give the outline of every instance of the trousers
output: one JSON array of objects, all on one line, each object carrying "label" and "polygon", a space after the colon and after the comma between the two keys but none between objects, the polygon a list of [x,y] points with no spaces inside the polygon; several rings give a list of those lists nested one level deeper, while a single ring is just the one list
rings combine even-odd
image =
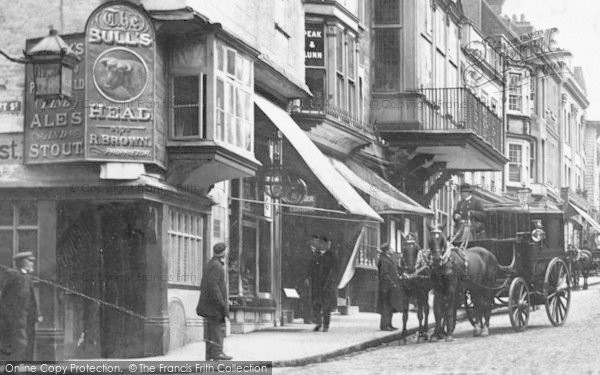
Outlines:
[{"label": "trousers", "polygon": [[205,360],[209,360],[217,357],[223,353],[224,329],[224,324],[223,319],[209,318],[205,318],[206,324],[204,332],[205,345],[206,349],[205,352]]},{"label": "trousers", "polygon": [[320,302],[313,302],[313,317],[317,326],[323,325],[324,328],[329,328],[330,323],[331,311],[330,309],[326,309]]}]

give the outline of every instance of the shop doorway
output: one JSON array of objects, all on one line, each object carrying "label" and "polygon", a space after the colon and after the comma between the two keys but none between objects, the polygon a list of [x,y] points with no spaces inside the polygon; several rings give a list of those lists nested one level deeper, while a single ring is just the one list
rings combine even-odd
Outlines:
[{"label": "shop doorway", "polygon": [[59,282],[73,291],[64,293],[65,358],[124,358],[143,355],[143,319],[136,315],[143,316],[144,306],[144,251],[144,238],[141,203],[127,202],[94,204],[77,202],[62,202],[58,209],[57,252]]}]

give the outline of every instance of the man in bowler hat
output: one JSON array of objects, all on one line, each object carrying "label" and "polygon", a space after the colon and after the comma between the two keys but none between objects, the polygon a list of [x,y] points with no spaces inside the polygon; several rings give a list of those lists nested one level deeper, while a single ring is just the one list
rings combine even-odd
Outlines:
[{"label": "man in bowler hat", "polygon": [[223,243],[216,243],[213,248],[213,257],[207,264],[204,269],[200,287],[200,296],[196,311],[198,315],[204,317],[206,322],[205,331],[204,335],[206,344],[206,349],[205,360],[230,360],[233,358],[223,353],[224,329],[225,318],[229,316],[228,300],[225,281],[224,260],[226,253],[227,246]]},{"label": "man in bowler hat", "polygon": [[400,287],[400,280],[397,263],[392,258],[390,252],[390,248],[388,243],[383,243],[380,248],[380,254],[378,262],[378,276],[379,274],[377,309],[381,316],[380,321],[380,330],[387,331],[392,331],[397,329],[392,326],[392,319],[395,308],[397,295]]},{"label": "man in bowler hat", "polygon": [[[457,232],[461,232],[459,237],[463,243],[466,239],[474,239],[484,231],[485,212],[481,201],[472,195],[472,186],[465,184],[460,187],[461,199],[458,203],[453,216],[456,224]],[[471,225],[470,227],[466,225],[469,221]]]},{"label": "man in bowler hat", "polygon": [[35,324],[38,320],[37,300],[34,291],[33,278],[35,258],[32,252],[27,251],[18,253],[13,257],[15,268],[0,272],[0,320],[0,360],[15,361],[33,361],[34,357],[35,329]]}]

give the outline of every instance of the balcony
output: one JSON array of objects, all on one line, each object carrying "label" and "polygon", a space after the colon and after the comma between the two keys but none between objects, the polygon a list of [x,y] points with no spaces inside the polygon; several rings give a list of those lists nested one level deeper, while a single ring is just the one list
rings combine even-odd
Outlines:
[{"label": "balcony", "polygon": [[371,127],[356,114],[332,104],[327,101],[323,98],[310,98],[299,100],[297,105],[292,107],[292,117],[297,121],[300,126],[309,131],[309,135],[314,142],[343,153],[348,154],[357,147],[368,144],[375,139],[374,133]]},{"label": "balcony", "polygon": [[494,111],[468,90],[464,88],[444,88],[440,89],[422,89],[417,92],[397,94],[373,94],[371,109],[377,128],[390,145],[408,148],[416,148],[417,153],[434,155],[434,161],[445,162],[448,169],[467,171],[500,171],[508,160],[503,154],[504,142],[503,121]]}]

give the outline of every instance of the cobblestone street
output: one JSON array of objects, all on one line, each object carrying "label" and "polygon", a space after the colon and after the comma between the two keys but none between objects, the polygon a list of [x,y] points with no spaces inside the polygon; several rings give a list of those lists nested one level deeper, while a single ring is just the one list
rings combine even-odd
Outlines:
[{"label": "cobblestone street", "polygon": [[504,310],[496,310],[490,324],[490,336],[483,338],[473,338],[471,325],[466,322],[459,323],[455,332],[455,342],[416,343],[414,337],[410,337],[406,345],[396,343],[329,362],[298,368],[275,369],[275,374],[392,374],[443,374],[535,374],[600,373],[600,357],[597,353],[600,329],[600,285],[592,285],[588,291],[574,291],[568,318],[564,326],[556,328],[551,325],[547,318],[544,306],[540,306],[530,317],[529,327],[523,333],[515,333],[511,327],[508,316]]}]

